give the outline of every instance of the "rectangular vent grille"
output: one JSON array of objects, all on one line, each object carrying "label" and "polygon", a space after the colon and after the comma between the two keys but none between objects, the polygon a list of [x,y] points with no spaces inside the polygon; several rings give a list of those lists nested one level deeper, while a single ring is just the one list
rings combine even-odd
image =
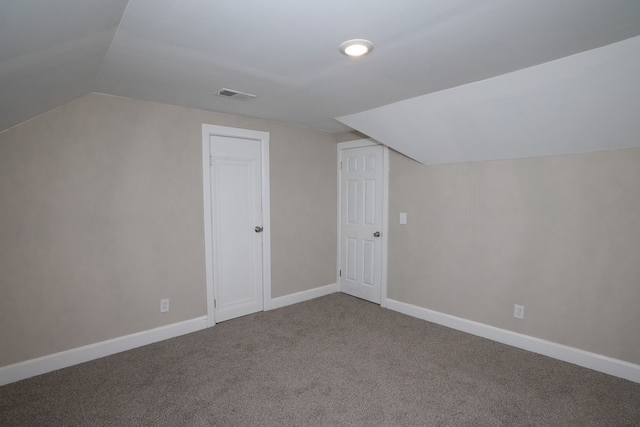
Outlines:
[{"label": "rectangular vent grille", "polygon": [[256,97],[256,95],[249,94],[230,89],[224,88],[223,88],[218,91],[215,94],[222,97],[234,99],[239,100],[247,100],[252,99]]}]

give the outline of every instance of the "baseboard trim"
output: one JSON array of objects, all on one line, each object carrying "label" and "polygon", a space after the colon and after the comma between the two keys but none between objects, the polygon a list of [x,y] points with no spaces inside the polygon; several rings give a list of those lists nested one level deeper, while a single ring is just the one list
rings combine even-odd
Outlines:
[{"label": "baseboard trim", "polygon": [[635,382],[640,384],[640,366],[632,363],[533,337],[506,330],[480,323],[390,299],[387,299],[387,308],[407,315],[505,344],[584,367]]},{"label": "baseboard trim", "polygon": [[267,310],[275,309],[290,305],[309,300],[331,294],[332,293],[338,292],[338,285],[335,283],[323,286],[304,291],[299,292],[272,299]]},{"label": "baseboard trim", "polygon": [[[529,336],[405,303],[390,299],[386,299],[387,308],[407,315],[529,351],[598,371],[635,382],[640,384],[640,365]],[[207,328],[207,316],[193,319],[65,351],[17,363],[0,368],[0,386],[110,355]],[[274,309],[294,304],[338,292],[337,284],[328,285],[272,299],[269,309]]]},{"label": "baseboard trim", "polygon": [[164,340],[207,328],[207,316],[201,317],[132,334],[80,347],[2,367],[0,367],[0,386],[71,366]]},{"label": "baseboard trim", "polygon": [[[0,368],[0,386],[96,359],[193,332],[207,328],[208,316],[197,318],[100,342],[33,359],[6,366]],[[339,291],[336,283],[272,299],[267,309],[274,309],[327,295]]]}]

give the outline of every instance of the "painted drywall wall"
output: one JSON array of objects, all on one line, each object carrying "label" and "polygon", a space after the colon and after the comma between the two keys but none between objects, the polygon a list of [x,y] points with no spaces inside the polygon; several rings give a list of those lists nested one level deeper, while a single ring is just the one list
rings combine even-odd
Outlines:
[{"label": "painted drywall wall", "polygon": [[[272,293],[273,298],[335,282],[336,237],[336,144],[334,135],[258,120],[92,93],[0,134],[0,344],[0,367],[6,365],[145,330],[206,315],[201,132],[202,122],[270,132],[271,189]],[[158,307],[162,298],[170,298],[170,312],[161,314]]]},{"label": "painted drywall wall", "polygon": [[[390,205],[388,283],[388,298],[630,362],[640,364],[640,173],[640,148],[584,154],[426,166],[392,151],[390,158]],[[513,317],[514,304],[525,305],[525,316],[522,321]],[[408,225],[399,225],[399,212],[408,213]]]},{"label": "painted drywall wall", "polygon": [[442,164],[460,162],[532,157],[640,147],[640,85],[637,80],[640,73],[640,37],[635,37],[614,44],[486,80],[411,99],[337,119],[347,125],[424,164]]}]

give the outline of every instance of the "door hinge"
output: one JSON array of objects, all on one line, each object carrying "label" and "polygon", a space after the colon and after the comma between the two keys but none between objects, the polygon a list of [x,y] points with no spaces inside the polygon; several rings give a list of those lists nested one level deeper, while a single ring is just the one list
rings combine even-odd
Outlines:
[{"label": "door hinge", "polygon": [[214,299],[214,308],[218,307],[217,306],[217,301],[218,300]]},{"label": "door hinge", "polygon": [[339,277],[341,277],[341,270],[339,270]]},{"label": "door hinge", "polygon": [[340,165],[340,170],[342,170],[342,164],[343,164],[341,160]]},{"label": "door hinge", "polygon": [[212,165],[212,156],[210,156],[210,165]]}]

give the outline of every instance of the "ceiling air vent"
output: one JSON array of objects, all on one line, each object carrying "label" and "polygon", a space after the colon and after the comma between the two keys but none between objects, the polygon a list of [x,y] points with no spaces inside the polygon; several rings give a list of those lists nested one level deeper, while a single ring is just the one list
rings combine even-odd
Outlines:
[{"label": "ceiling air vent", "polygon": [[249,94],[230,89],[224,88],[223,88],[218,91],[215,94],[222,97],[234,99],[239,100],[247,100],[252,99],[256,97],[256,95]]}]

